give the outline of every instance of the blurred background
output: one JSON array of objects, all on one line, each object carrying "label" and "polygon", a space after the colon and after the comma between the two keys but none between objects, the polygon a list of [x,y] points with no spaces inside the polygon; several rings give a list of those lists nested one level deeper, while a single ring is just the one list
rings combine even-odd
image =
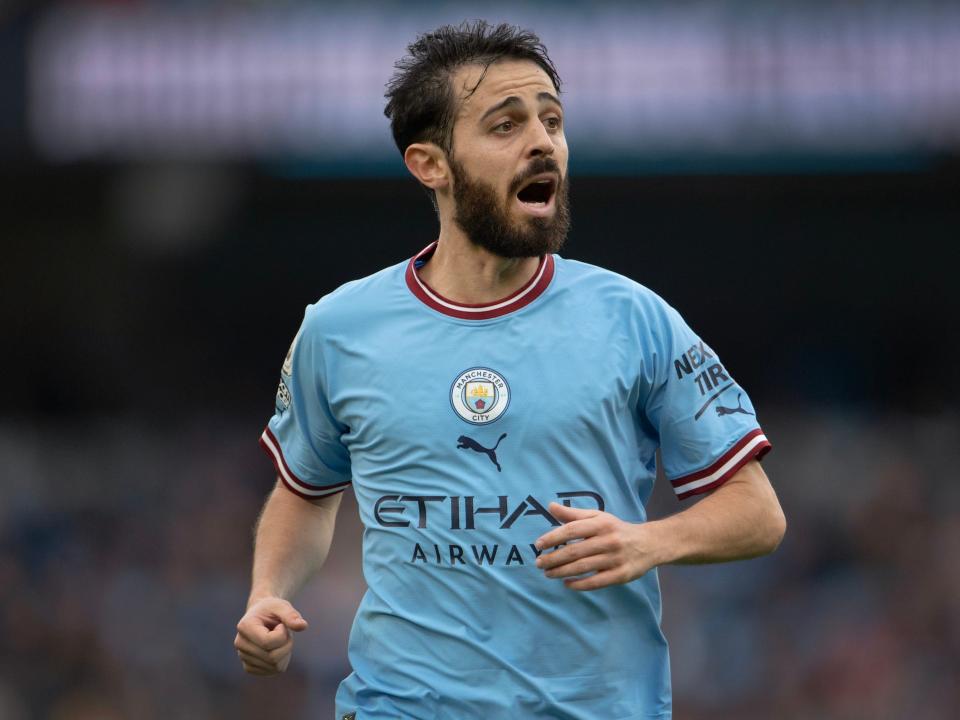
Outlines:
[{"label": "blurred background", "polygon": [[[330,561],[297,603],[310,622],[287,675],[267,681],[243,675],[231,644],[246,599],[253,521],[274,476],[256,441],[272,410],[279,369],[306,305],[343,283],[410,256],[436,237],[433,210],[401,164],[383,116],[383,87],[408,42],[443,23],[478,17],[528,26],[542,35],[564,79],[574,224],[565,255],[623,272],[665,296],[710,343],[751,395],[775,450],[764,463],[789,517],[788,536],[775,556],[734,565],[661,569],[678,720],[949,718],[960,708],[960,387],[957,268],[960,257],[960,6],[955,2],[766,2],[751,0],[674,3],[232,2],[0,2],[0,285],[4,383],[0,413],[0,719],[331,718],[334,688],[347,671],[346,637],[362,588],[356,508],[348,491]],[[662,484],[652,500],[652,517],[682,509]]]}]

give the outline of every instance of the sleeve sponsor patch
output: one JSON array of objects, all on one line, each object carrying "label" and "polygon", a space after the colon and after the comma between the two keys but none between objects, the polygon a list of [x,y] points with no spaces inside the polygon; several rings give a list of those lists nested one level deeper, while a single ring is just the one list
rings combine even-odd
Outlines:
[{"label": "sleeve sponsor patch", "polygon": [[[736,385],[724,368],[716,354],[704,343],[699,340],[673,361],[677,379],[682,382],[687,376],[693,376],[700,398],[705,401],[696,414],[694,420],[699,420],[710,405],[725,392]],[[717,406],[717,416],[739,412],[753,415],[742,408],[722,408]]]}]

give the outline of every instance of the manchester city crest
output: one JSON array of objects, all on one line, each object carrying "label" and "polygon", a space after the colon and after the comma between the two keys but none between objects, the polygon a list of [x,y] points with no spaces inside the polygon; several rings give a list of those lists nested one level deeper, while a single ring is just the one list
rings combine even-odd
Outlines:
[{"label": "manchester city crest", "polygon": [[503,415],[509,405],[510,397],[509,387],[503,376],[490,368],[474,367],[460,373],[451,386],[451,404],[455,412],[464,420],[470,423],[479,425],[491,423]]}]

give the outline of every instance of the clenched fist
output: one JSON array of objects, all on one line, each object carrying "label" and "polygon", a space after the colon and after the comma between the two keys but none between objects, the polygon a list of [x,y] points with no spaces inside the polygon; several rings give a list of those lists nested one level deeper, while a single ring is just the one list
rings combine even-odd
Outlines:
[{"label": "clenched fist", "polygon": [[308,623],[288,601],[275,597],[267,597],[259,600],[250,606],[237,625],[237,633],[234,644],[246,672],[254,675],[269,676],[284,672],[289,664],[293,647],[293,632],[299,632],[307,628]]}]

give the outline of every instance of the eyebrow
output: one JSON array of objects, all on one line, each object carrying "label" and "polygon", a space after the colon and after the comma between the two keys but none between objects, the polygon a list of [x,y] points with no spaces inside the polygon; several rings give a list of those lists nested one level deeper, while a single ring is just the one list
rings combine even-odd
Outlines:
[{"label": "eyebrow", "polygon": [[[487,110],[480,119],[481,123],[490,116],[507,108],[523,105],[521,99],[516,96],[509,96],[501,102]],[[562,108],[562,104],[556,96],[546,91],[543,91],[537,94],[537,99],[542,102],[552,102]]]}]

